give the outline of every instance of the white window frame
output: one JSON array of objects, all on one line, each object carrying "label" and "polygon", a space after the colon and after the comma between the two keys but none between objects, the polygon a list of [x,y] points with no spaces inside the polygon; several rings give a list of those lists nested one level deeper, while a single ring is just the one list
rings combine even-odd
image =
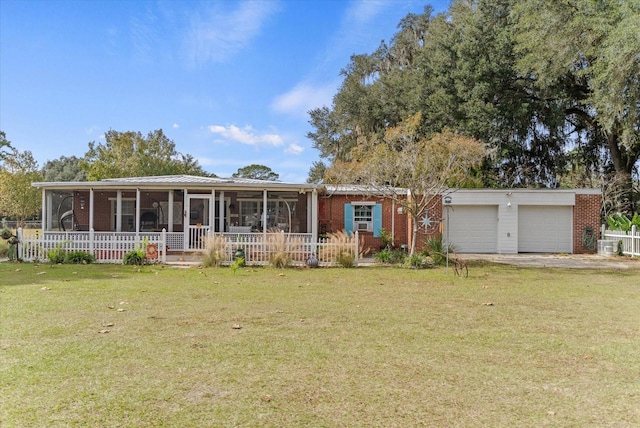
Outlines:
[{"label": "white window frame", "polygon": [[[373,207],[377,204],[374,202],[352,202],[351,204],[353,208],[353,225],[354,231],[365,232],[373,232],[373,225],[374,221],[373,216]],[[369,215],[363,215],[357,211],[362,207],[368,207]]]},{"label": "white window frame", "polygon": [[[123,231],[130,231],[128,227],[128,220],[131,219],[133,227],[133,231],[135,231],[135,218],[136,202],[136,198],[122,198],[122,223]],[[117,198],[109,198],[111,204],[110,213],[110,223],[111,231],[115,231],[117,222]],[[126,212],[125,205],[131,202],[133,203],[133,211],[130,213]]]}]

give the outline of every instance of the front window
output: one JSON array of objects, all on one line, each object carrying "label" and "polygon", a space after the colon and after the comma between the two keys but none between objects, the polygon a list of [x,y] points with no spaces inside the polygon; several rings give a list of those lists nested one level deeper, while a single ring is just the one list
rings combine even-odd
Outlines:
[{"label": "front window", "polygon": [[359,205],[353,204],[354,222],[355,230],[362,231],[373,231],[373,205],[368,204],[366,205]]},{"label": "front window", "polygon": [[[135,231],[135,199],[126,199],[122,198],[122,231]],[[114,198],[111,201],[111,230],[116,230],[117,226],[117,202]]]},{"label": "front window", "polygon": [[[296,213],[296,200],[282,200],[268,200],[266,213],[267,229],[276,228],[287,231],[291,225],[291,230],[297,229],[295,228],[297,220]],[[240,212],[239,218],[240,222],[239,226],[249,226],[253,229],[261,230],[264,212],[262,200],[239,200]]]}]

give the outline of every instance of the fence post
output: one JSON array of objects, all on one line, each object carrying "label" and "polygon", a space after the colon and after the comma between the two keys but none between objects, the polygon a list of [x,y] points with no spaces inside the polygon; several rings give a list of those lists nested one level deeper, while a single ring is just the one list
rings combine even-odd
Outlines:
[{"label": "fence post", "polygon": [[[17,229],[17,236],[18,242],[16,245],[16,255],[15,253],[16,261],[21,260],[24,258],[22,254],[23,246],[22,242],[23,240],[23,230],[21,227]],[[32,260],[28,260],[26,261],[30,261]]]},{"label": "fence post", "polygon": [[355,239],[355,259],[354,257],[355,262],[355,266],[358,266],[359,247],[359,232],[356,230],[354,235]]},{"label": "fence post", "polygon": [[163,228],[161,232],[161,241],[160,246],[162,254],[161,262],[162,264],[166,264],[166,250],[167,246],[166,243],[167,237],[166,228]]},{"label": "fence post", "polygon": [[95,240],[94,232],[95,232],[93,228],[90,228],[89,235],[89,253],[95,256],[94,245],[94,238]]},{"label": "fence post", "polygon": [[640,250],[640,248],[636,245],[636,241],[639,237],[636,235],[637,229],[636,225],[632,225],[631,232],[631,256],[635,258],[636,252],[636,250]]},{"label": "fence post", "polygon": [[606,239],[605,236],[606,229],[606,225],[604,224],[601,225],[600,239],[602,240]]}]

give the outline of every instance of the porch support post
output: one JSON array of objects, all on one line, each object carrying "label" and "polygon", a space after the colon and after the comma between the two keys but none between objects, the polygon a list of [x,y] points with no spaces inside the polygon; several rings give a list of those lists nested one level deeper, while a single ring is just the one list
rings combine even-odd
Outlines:
[{"label": "porch support post", "polygon": [[391,227],[392,249],[395,245],[395,229],[396,209],[395,200],[392,199],[391,218]]},{"label": "porch support post", "polygon": [[89,196],[89,229],[92,230],[94,229],[94,189],[90,187]]},{"label": "porch support post", "polygon": [[94,210],[95,206],[94,201],[94,189],[90,187],[89,198],[89,250],[90,254],[95,255],[94,226]]},{"label": "porch support post", "polygon": [[312,189],[311,202],[311,225],[312,241],[315,245],[318,241],[318,195],[317,188]]},{"label": "porch support post", "polygon": [[168,232],[173,232],[173,226],[174,220],[173,216],[174,212],[173,213],[174,197],[174,192],[173,190],[169,190],[168,195],[168,213],[164,214],[167,216],[168,228]]},{"label": "porch support post", "polygon": [[118,189],[117,193],[116,204],[116,231],[121,233],[122,229],[122,191]]},{"label": "porch support post", "polygon": [[50,211],[48,201],[45,189],[43,187],[42,192],[41,206],[42,208],[42,223],[41,228],[44,235],[45,230],[50,229],[50,221],[51,223],[50,216],[51,218]]},{"label": "porch support post", "polygon": [[[226,232],[225,231],[225,227],[224,229],[225,221],[225,212],[224,208],[225,192],[220,190],[219,195],[219,229],[220,233]],[[214,202],[215,204],[215,200],[214,198]]]},{"label": "porch support post", "polygon": [[185,188],[183,191],[183,250],[189,250],[189,232],[190,234],[189,227],[189,212],[190,208],[188,202],[189,201],[188,196],[188,190]]},{"label": "porch support post", "polygon": [[312,194],[308,192],[304,195],[306,195],[306,213],[307,211],[306,220],[306,229],[307,233],[310,233],[312,229],[312,220],[311,216],[312,210]]},{"label": "porch support post", "polygon": [[136,194],[135,215],[135,226],[136,238],[137,240],[139,235],[140,229],[140,217],[141,215],[140,210],[141,212],[140,205],[141,205],[140,198],[141,193],[139,188],[137,188],[136,190]]},{"label": "porch support post", "polygon": [[211,201],[209,205],[209,228],[208,235],[212,235],[214,233],[215,229],[215,189],[211,189]]},{"label": "porch support post", "polygon": [[267,189],[263,189],[263,209],[262,218],[263,234],[265,238],[265,242],[266,240],[267,226],[267,212],[268,194]]}]

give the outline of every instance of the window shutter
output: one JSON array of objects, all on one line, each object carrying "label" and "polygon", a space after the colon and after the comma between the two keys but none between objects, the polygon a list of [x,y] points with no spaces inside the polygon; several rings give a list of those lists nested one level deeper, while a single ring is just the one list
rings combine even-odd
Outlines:
[{"label": "window shutter", "polygon": [[375,204],[372,209],[373,223],[373,236],[377,238],[381,236],[382,222],[382,204]]},{"label": "window shutter", "polygon": [[353,230],[353,206],[350,204],[345,204],[344,207],[344,228],[347,234],[350,236]]}]

